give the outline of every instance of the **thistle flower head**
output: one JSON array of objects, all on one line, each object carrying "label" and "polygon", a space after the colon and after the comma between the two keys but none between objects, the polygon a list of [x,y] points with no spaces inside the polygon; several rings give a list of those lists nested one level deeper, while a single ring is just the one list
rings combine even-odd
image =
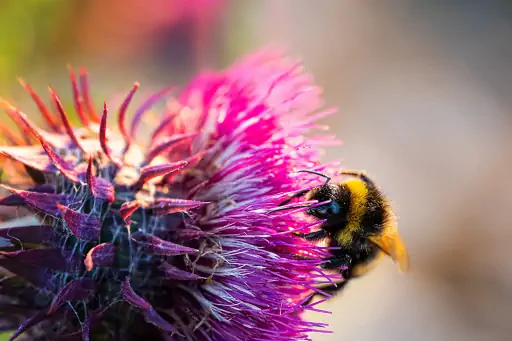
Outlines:
[{"label": "thistle flower head", "polygon": [[[307,333],[324,328],[324,324],[305,321],[301,312],[314,307],[300,304],[318,282],[332,280],[318,268],[327,251],[295,236],[293,232],[314,227],[319,224],[298,213],[306,208],[275,211],[277,205],[293,193],[319,184],[322,180],[295,171],[302,169],[330,170],[318,163],[317,145],[333,142],[329,137],[305,138],[304,134],[316,127],[314,121],[329,112],[317,112],[321,105],[320,92],[302,72],[300,63],[290,63],[280,53],[264,52],[247,58],[224,72],[201,74],[170,102],[154,130],[143,132],[141,124],[154,104],[168,98],[169,88],[158,92],[133,111],[131,125],[125,121],[139,84],[134,85],[117,111],[118,129],[107,129],[108,105],[97,111],[90,98],[86,72],[80,72],[78,78],[70,68],[75,109],[83,126],[73,129],[58,95],[50,88],[50,96],[55,110],[50,110],[27,83],[21,82],[35,101],[48,125],[46,130],[37,127],[18,109],[7,103],[2,104],[22,131],[22,138],[5,131],[12,145],[0,147],[0,153],[9,160],[10,184],[3,187],[11,193],[0,201],[1,205],[18,207],[14,214],[36,214],[39,224],[1,228],[0,271],[1,325],[4,330],[17,329],[10,340],[24,337],[33,340],[288,340],[307,339]],[[137,140],[138,135],[148,139],[146,145]]]}]

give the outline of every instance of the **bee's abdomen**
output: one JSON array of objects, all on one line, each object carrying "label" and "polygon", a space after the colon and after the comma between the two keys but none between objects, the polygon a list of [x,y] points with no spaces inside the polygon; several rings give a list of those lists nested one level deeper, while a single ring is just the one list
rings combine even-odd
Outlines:
[{"label": "bee's abdomen", "polygon": [[376,248],[370,249],[372,250],[360,251],[360,257],[358,260],[354,261],[350,270],[350,277],[356,277],[363,276],[369,272],[376,266],[383,255],[382,251]]},{"label": "bee's abdomen", "polygon": [[364,234],[380,232],[384,227],[384,225],[388,218],[388,213],[387,204],[385,200],[381,194],[376,190],[370,190],[367,196],[366,210],[361,219],[361,228]]}]

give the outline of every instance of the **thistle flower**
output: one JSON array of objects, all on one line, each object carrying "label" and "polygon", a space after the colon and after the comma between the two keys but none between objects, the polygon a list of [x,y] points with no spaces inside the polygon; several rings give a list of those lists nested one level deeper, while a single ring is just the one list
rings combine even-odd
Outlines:
[{"label": "thistle flower", "polygon": [[107,128],[107,105],[98,113],[89,95],[87,74],[83,71],[78,76],[70,69],[74,105],[83,127],[72,128],[58,94],[49,88],[55,111],[50,110],[28,84],[21,82],[33,98],[47,123],[48,131],[37,127],[18,109],[5,102],[4,107],[23,133],[21,138],[5,131],[13,146],[0,147],[0,152],[12,162],[10,184],[4,186],[11,194],[0,200],[1,205],[18,207],[14,215],[35,214],[39,224],[0,229],[1,300],[0,323],[3,330],[17,329],[10,339],[55,340],[288,340],[307,339],[307,332],[323,331],[324,324],[305,321],[301,312],[314,306],[303,307],[300,303],[318,283],[332,280],[332,276],[321,272],[319,265],[328,252],[295,236],[292,232],[314,227],[321,222],[308,220],[295,203],[286,210],[273,212],[279,203],[295,192],[317,185],[321,180],[296,173],[300,169],[330,170],[317,163],[319,152],[314,146],[333,142],[329,137],[305,138],[303,134],[316,127],[314,121],[330,112],[317,112],[321,106],[320,92],[302,72],[300,63],[291,63],[278,53],[264,52],[249,57],[223,72],[203,74],[193,81],[167,107],[158,125],[150,134],[146,145],[136,139],[138,129],[152,105],[168,97],[170,89],[165,89],[150,97],[134,112],[130,128],[125,123],[129,105],[139,86],[135,84],[117,111],[119,133]]}]

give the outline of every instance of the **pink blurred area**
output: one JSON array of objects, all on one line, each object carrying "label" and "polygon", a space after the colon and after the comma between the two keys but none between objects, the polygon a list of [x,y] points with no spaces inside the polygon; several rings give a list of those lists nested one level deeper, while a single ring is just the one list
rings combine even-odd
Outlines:
[{"label": "pink blurred area", "polygon": [[[152,49],[154,44],[167,44],[162,39],[166,32],[179,29],[181,35],[191,35],[190,43],[195,50],[194,55],[199,63],[204,62],[202,57],[206,51],[202,50],[209,45],[210,34],[214,23],[221,13],[225,4],[225,0],[173,0],[127,1],[117,0],[109,1],[93,0],[85,3],[75,23],[77,29],[78,43],[81,49],[92,55],[108,53],[113,58],[122,58],[128,56],[138,56],[147,54],[147,49]],[[180,25],[185,25],[187,31],[183,31]]]},{"label": "pink blurred area", "polygon": [[[50,80],[61,89],[68,89],[65,62],[89,66],[99,102],[103,90],[126,91],[136,79],[151,89],[170,82],[181,82],[199,70],[213,66],[224,67],[251,50],[271,44],[287,47],[291,55],[303,58],[307,69],[324,89],[327,105],[339,107],[338,113],[324,121],[344,142],[344,146],[329,148],[324,160],[344,159],[344,166],[366,170],[390,197],[399,219],[399,228],[411,252],[412,273],[399,274],[387,259],[373,273],[352,283],[341,296],[321,308],[334,311],[332,315],[314,315],[318,319],[331,323],[334,334],[312,335],[314,341],[343,340],[445,341],[510,340],[512,303],[512,182],[509,175],[512,164],[512,67],[512,13],[509,6],[484,2],[400,1],[392,4],[379,1],[306,0],[174,1],[155,0],[111,1],[92,0],[75,4],[48,44],[30,52],[37,57],[42,50],[48,59],[36,58],[19,70],[20,74],[41,88]],[[22,103],[29,97],[14,89],[12,96]],[[0,80],[14,85],[15,78]]]}]

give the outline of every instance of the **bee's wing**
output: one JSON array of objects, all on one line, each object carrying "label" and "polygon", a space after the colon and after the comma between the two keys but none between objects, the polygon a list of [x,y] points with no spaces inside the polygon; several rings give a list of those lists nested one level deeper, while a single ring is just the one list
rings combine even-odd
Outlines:
[{"label": "bee's wing", "polygon": [[379,247],[382,251],[391,257],[398,265],[401,271],[405,272],[409,270],[409,258],[408,253],[406,247],[399,234],[396,227],[396,224],[390,222],[386,226],[380,235],[370,236],[369,240]]}]

